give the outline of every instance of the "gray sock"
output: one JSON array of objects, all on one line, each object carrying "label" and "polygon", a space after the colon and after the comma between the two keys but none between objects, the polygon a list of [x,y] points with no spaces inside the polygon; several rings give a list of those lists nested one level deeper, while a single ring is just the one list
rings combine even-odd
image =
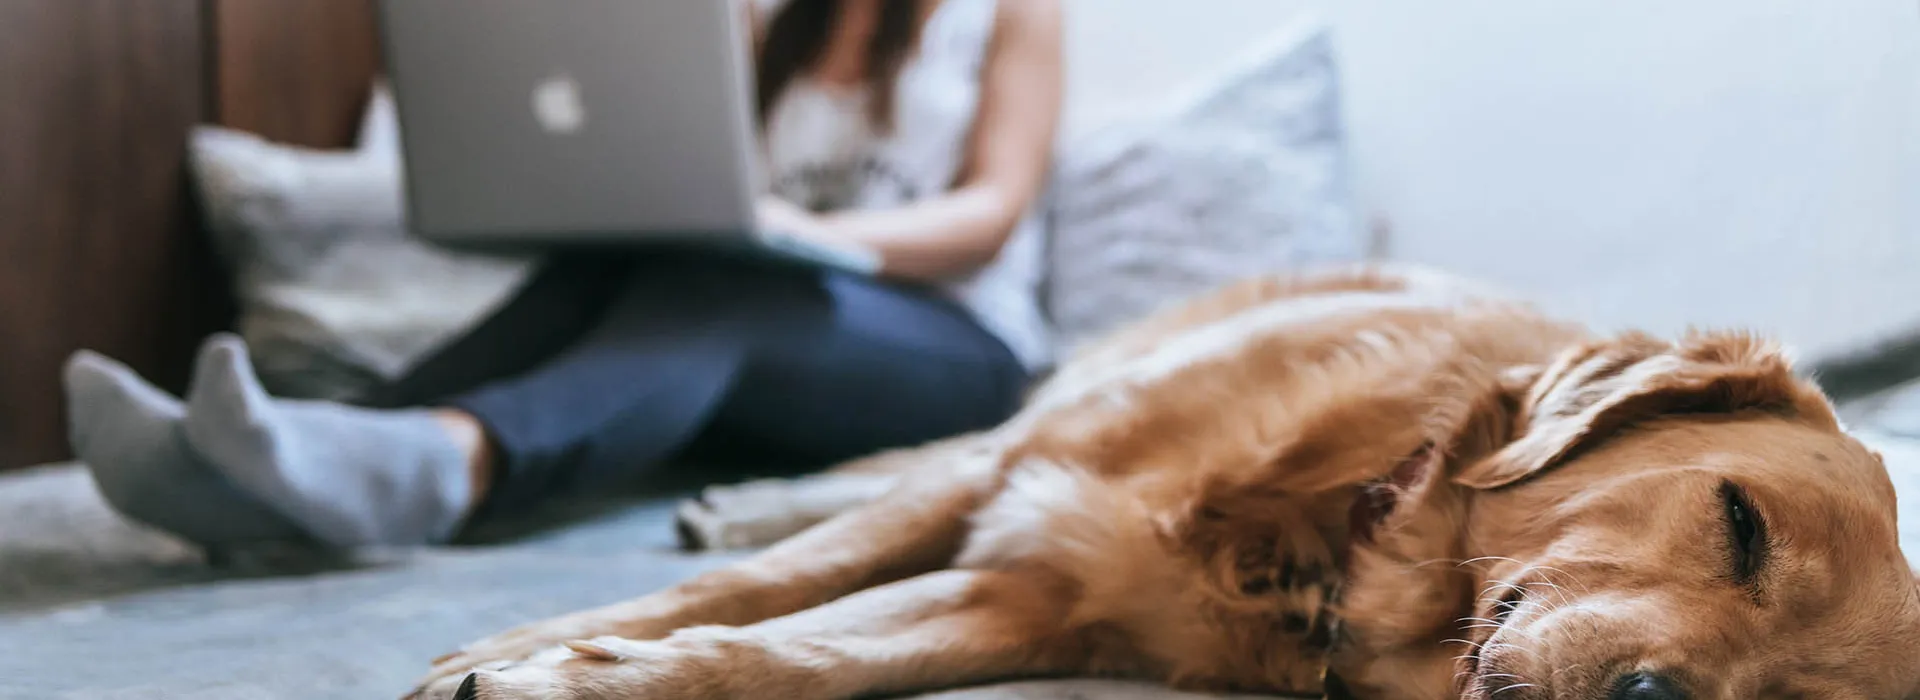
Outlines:
[{"label": "gray sock", "polygon": [[437,420],[425,410],[388,411],[359,408],[328,402],[274,399],[257,383],[244,344],[236,337],[221,334],[202,348],[189,398],[184,434],[194,450],[238,485],[279,509],[321,540],[337,546],[422,544],[447,540],[463,518],[472,497],[467,457]]},{"label": "gray sock", "polygon": [[71,447],[86,465],[101,495],[121,514],[210,548],[238,547],[256,543],[306,540],[302,529],[238,488],[204,462],[186,445],[180,424],[184,410],[179,400],[146,382],[125,365],[85,350],[70,357],[64,372]]}]

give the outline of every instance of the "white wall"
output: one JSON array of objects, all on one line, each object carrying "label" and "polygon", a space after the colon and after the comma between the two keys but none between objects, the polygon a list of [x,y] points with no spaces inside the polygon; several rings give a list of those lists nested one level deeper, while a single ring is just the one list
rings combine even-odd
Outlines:
[{"label": "white wall", "polygon": [[1259,44],[1260,40],[1282,29],[1314,3],[1309,0],[1064,0],[1068,97],[1064,129],[1069,136],[1140,107],[1151,106],[1177,92],[1184,85]]},{"label": "white wall", "polygon": [[1449,0],[1444,4],[1362,1],[1334,6],[1362,191],[1393,222],[1392,253],[1498,279],[1559,309],[1608,325],[1635,325],[1668,332],[1693,324],[1754,326],[1777,332],[1812,355],[1897,327],[1920,327],[1920,4],[1910,0],[1557,0]]},{"label": "white wall", "polygon": [[1393,226],[1391,253],[1495,279],[1560,310],[1608,326],[1634,325],[1668,333],[1692,324],[1754,326],[1779,333],[1814,355],[1898,327],[1920,325],[1920,3],[1913,0],[1449,0],[1442,2],[1267,0],[1068,0],[1069,132],[1160,99],[1313,9],[1334,23],[1341,52],[1361,192]]}]

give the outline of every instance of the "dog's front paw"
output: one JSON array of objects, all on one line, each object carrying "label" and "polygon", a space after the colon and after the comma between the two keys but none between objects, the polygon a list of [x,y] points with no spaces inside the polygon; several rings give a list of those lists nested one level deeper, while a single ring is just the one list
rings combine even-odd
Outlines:
[{"label": "dog's front paw", "polygon": [[576,641],[545,649],[521,661],[485,664],[466,673],[443,676],[427,684],[410,696],[419,700],[597,700],[601,699],[644,700],[681,696],[662,693],[666,690],[654,686],[660,675],[649,672],[648,656],[657,655],[648,643],[608,637],[586,641]]},{"label": "dog's front paw", "polygon": [[[514,628],[469,644],[456,652],[432,660],[431,668],[405,700],[449,697],[452,689],[475,670],[494,670],[525,660],[545,650],[556,647],[561,640],[586,636],[585,626],[564,617]],[[429,689],[445,689],[439,696],[426,694]]]},{"label": "dog's front paw", "polygon": [[452,689],[475,670],[488,670],[502,668],[530,655],[531,651],[519,652],[503,648],[476,648],[448,654],[434,660],[431,669],[417,684],[414,690],[405,696],[402,700],[440,700],[452,696]]}]

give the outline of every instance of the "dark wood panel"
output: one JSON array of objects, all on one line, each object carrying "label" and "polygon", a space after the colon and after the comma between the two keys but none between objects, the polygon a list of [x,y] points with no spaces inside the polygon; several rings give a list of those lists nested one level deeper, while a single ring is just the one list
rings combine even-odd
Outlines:
[{"label": "dark wood panel", "polygon": [[273,140],[317,147],[339,147],[352,143],[372,78],[381,66],[372,0],[213,0],[218,38],[216,76],[218,86],[217,119],[221,124],[259,134]]},{"label": "dark wood panel", "polygon": [[0,0],[0,469],[67,457],[59,368],[69,352],[82,347],[98,349],[175,388],[185,378],[188,353],[196,339],[225,320],[231,307],[222,301],[225,282],[214,267],[190,209],[183,159],[187,129],[205,113],[202,0]]}]

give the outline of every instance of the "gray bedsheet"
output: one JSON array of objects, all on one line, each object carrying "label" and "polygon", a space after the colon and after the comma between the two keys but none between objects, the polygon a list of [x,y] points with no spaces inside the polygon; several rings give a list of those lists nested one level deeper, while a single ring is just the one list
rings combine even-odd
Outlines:
[{"label": "gray bedsheet", "polygon": [[[199,698],[246,700],[391,698],[406,690],[428,660],[467,641],[517,623],[653,591],[725,561],[724,557],[675,554],[668,501],[575,503],[547,516],[571,521],[566,526],[496,544],[403,551],[367,552],[351,560],[326,561],[296,552],[256,554],[245,560],[209,565],[196,549],[121,521],[100,502],[80,467],[68,465],[0,476],[0,650],[0,697],[9,700]],[[1200,697],[1125,683],[1069,681],[1013,684],[937,695],[944,700],[1039,700],[1083,698],[1163,700]]]},{"label": "gray bedsheet", "polygon": [[[191,547],[122,522],[102,505],[79,467],[59,466],[0,476],[0,650],[0,699],[224,698],[253,700],[397,697],[427,660],[473,638],[512,624],[656,590],[725,560],[715,557],[674,554],[667,502],[576,503],[551,516],[571,521],[567,526],[491,544],[407,551],[370,552],[349,561],[319,561],[310,556],[265,554],[212,566]],[[1920,385],[1901,398],[1878,400],[1851,417],[1867,439],[1885,454],[1903,498],[1902,534],[1910,559],[1920,563]],[[940,695],[944,700],[1111,698],[1138,700],[1199,697],[1128,684],[1067,681],[1007,685]]]}]

